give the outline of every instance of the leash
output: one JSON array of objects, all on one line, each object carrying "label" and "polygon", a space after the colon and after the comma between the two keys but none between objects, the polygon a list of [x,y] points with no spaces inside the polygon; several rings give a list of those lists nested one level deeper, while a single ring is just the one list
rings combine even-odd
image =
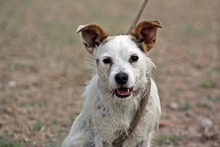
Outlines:
[{"label": "leash", "polygon": [[130,27],[127,33],[128,34],[130,34],[133,30],[141,16],[148,2],[148,0],[144,0],[144,1],[140,9],[137,14]]},{"label": "leash", "polygon": [[142,117],[143,113],[146,108],[149,98],[151,89],[151,80],[152,79],[148,78],[147,89],[145,93],[144,91],[144,96],[141,100],[139,106],[140,106],[136,112],[136,113],[131,123],[129,129],[128,127],[127,131],[125,130],[121,131],[120,136],[113,141],[112,146],[117,147],[122,147],[124,142],[125,142],[125,140],[129,138],[132,134],[140,121],[141,117]]}]

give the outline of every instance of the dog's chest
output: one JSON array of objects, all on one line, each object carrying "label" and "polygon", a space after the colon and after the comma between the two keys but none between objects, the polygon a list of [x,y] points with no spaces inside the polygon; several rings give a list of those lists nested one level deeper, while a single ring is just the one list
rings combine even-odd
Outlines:
[{"label": "dog's chest", "polygon": [[136,100],[127,100],[123,102],[115,101],[111,99],[111,101],[107,101],[100,98],[98,98],[95,102],[92,111],[92,118],[96,134],[101,135],[98,137],[106,138],[104,139],[108,138],[108,140],[113,140],[117,136],[120,131],[128,129],[132,120],[137,109],[137,105],[138,101]]}]

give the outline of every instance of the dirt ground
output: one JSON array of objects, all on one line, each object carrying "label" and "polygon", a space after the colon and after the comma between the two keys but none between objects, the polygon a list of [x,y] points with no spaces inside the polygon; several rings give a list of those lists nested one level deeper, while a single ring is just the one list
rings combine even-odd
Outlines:
[{"label": "dirt ground", "polygon": [[[63,139],[67,134],[75,117],[79,114],[83,104],[82,92],[84,87],[89,80],[93,72],[89,66],[90,57],[81,43],[79,35],[74,32],[80,24],[96,23],[102,25],[111,34],[122,34],[126,32],[142,1],[114,0],[110,1],[92,0],[81,0],[75,1],[71,0],[59,1],[50,0],[38,1],[23,0],[17,1],[0,0],[0,147],[59,147]],[[186,147],[220,147],[220,141],[220,19],[220,0],[177,0],[155,1],[151,0],[148,5],[141,20],[158,20],[162,23],[163,27],[160,31],[156,47],[148,54],[157,67],[154,71],[154,77],[159,88],[162,106],[161,125],[155,136],[153,146],[169,147],[173,146]]]}]

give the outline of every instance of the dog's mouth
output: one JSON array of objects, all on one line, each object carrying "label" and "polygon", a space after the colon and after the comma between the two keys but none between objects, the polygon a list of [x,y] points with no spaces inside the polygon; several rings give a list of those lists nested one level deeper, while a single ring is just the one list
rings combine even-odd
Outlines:
[{"label": "dog's mouth", "polygon": [[132,92],[132,88],[119,88],[114,91],[114,92],[117,97],[122,98],[126,98],[130,96]]}]

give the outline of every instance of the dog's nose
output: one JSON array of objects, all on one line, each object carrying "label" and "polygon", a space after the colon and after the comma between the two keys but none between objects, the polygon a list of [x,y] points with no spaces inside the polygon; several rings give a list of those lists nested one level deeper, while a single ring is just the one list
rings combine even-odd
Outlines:
[{"label": "dog's nose", "polygon": [[118,73],[117,75],[116,73],[115,80],[117,83],[122,85],[127,83],[128,79],[128,74],[124,73]]}]

